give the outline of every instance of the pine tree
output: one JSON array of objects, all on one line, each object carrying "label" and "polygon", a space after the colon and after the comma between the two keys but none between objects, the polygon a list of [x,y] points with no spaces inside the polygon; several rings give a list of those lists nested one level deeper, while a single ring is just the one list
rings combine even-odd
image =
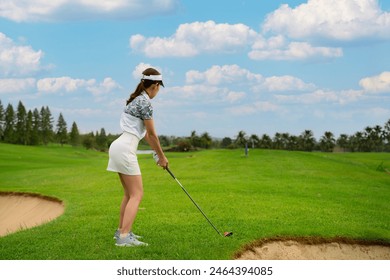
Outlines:
[{"label": "pine tree", "polygon": [[107,148],[107,144],[108,140],[106,135],[105,130],[104,128],[101,128],[100,134],[98,133],[96,133],[96,140],[97,148],[101,151],[105,151]]},{"label": "pine tree", "polygon": [[8,104],[8,105],[5,112],[4,121],[4,141],[8,143],[14,143],[15,139],[15,113],[12,105],[10,104]]},{"label": "pine tree", "polygon": [[29,110],[27,114],[26,123],[26,144],[28,145],[32,145],[32,135],[33,119],[33,115],[31,110]]},{"label": "pine tree", "polygon": [[26,145],[27,141],[26,140],[26,127],[27,115],[25,107],[21,101],[20,100],[17,107],[16,120],[16,132],[15,130],[16,143],[19,144]]},{"label": "pine tree", "polygon": [[41,140],[41,132],[40,134],[41,121],[40,114],[37,108],[35,108],[32,114],[32,124],[31,141],[31,145],[36,145],[40,144]]},{"label": "pine tree", "polygon": [[78,128],[76,123],[74,122],[73,122],[71,130],[69,137],[70,137],[70,144],[73,146],[78,146],[80,143],[80,136]]},{"label": "pine tree", "polygon": [[4,141],[4,134],[5,118],[5,114],[3,106],[1,100],[0,101],[0,142]]},{"label": "pine tree", "polygon": [[53,120],[49,109],[46,105],[46,107],[42,107],[40,113],[41,122],[40,123],[40,130],[43,143],[46,145],[52,140],[53,130]]},{"label": "pine tree", "polygon": [[56,132],[56,137],[58,142],[62,145],[67,142],[67,135],[68,137],[67,129],[67,125],[65,120],[63,117],[62,113],[60,113],[57,123]]}]

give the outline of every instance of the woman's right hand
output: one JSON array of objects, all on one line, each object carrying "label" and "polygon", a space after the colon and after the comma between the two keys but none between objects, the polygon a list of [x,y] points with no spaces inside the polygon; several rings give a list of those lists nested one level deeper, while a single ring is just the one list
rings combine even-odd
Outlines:
[{"label": "woman's right hand", "polygon": [[165,156],[165,155],[161,157],[160,156],[158,162],[156,163],[164,169],[167,169],[168,167],[168,160]]}]

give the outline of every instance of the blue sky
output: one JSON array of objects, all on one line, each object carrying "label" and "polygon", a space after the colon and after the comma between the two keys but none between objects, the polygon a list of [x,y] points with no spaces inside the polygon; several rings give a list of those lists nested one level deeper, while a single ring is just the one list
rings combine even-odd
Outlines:
[{"label": "blue sky", "polygon": [[15,107],[20,99],[28,110],[48,105],[56,121],[61,111],[69,127],[74,120],[82,133],[100,130],[103,126],[107,133],[120,133],[119,118],[125,100],[138,83],[142,70],[151,65],[163,73],[165,87],[153,101],[155,122],[158,133],[162,135],[188,136],[194,130],[199,134],[206,132],[215,137],[235,137],[240,130],[252,134],[273,136],[277,131],[298,135],[309,128],[318,139],[326,131],[331,131],[337,136],[341,133],[352,134],[368,126],[383,125],[390,117],[390,1],[386,0],[272,0],[223,1],[157,0],[2,0],[0,4],[0,98],[5,108],[9,102]]}]

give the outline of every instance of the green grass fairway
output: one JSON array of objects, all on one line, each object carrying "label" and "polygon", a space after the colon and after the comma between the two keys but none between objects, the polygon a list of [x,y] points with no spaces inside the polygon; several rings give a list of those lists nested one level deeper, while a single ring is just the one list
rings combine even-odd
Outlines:
[{"label": "green grass fairway", "polygon": [[119,248],[114,245],[113,234],[117,226],[122,191],[117,174],[105,170],[108,158],[107,154],[77,148],[53,146],[45,147],[31,147],[0,144],[0,191],[34,192],[63,199],[66,208],[64,215],[49,223],[35,228],[22,231],[0,238],[0,259],[144,259],[148,260],[229,259],[244,245],[260,238],[280,236],[350,237],[358,239],[390,241],[390,176],[384,169],[390,169],[390,153],[347,153],[343,154],[313,153],[264,150],[251,150],[247,159],[242,150],[214,150],[189,153],[167,153],[171,170],[220,231],[233,231],[234,235],[229,238],[219,237],[169,174],[156,166],[151,155],[140,155],[139,160],[143,174],[145,194],[134,228],[135,233],[143,236],[150,246],[145,248]]}]

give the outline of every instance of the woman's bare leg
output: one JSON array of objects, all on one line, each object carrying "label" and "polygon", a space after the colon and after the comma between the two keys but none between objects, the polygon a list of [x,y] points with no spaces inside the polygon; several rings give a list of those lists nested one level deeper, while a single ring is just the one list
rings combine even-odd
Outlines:
[{"label": "woman's bare leg", "polygon": [[125,183],[122,178],[120,173],[118,173],[119,177],[123,187],[124,191],[124,195],[121,203],[120,212],[120,217],[119,222],[118,229],[121,229],[123,224],[123,219],[125,211],[125,209],[130,198],[130,196],[126,188]]},{"label": "woman's bare leg", "polygon": [[119,227],[121,234],[126,234],[131,230],[137,214],[139,206],[141,202],[143,195],[143,188],[142,179],[141,175],[129,175],[119,174],[122,185],[124,189],[124,196],[121,205],[121,209]]}]

